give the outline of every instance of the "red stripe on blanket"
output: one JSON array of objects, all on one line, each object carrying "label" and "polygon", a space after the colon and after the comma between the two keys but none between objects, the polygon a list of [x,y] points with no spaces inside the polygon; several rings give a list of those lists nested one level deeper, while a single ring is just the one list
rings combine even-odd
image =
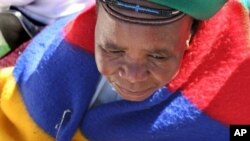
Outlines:
[{"label": "red stripe on blanket", "polygon": [[202,22],[199,26],[198,30],[192,41],[189,51],[185,55],[182,66],[182,68],[177,76],[168,86],[174,91],[178,89],[182,90],[187,98],[202,110],[203,110],[212,117],[225,124],[250,124],[250,57],[249,53],[250,45],[250,30],[249,26],[250,22],[246,12],[240,3],[235,0],[231,0],[212,18],[210,20]]},{"label": "red stripe on blanket", "polygon": [[66,26],[64,30],[66,34],[65,37],[65,39],[71,43],[80,47],[92,53],[94,52],[94,34],[96,19],[96,10],[95,3],[91,3],[91,5],[87,8],[79,15]]}]

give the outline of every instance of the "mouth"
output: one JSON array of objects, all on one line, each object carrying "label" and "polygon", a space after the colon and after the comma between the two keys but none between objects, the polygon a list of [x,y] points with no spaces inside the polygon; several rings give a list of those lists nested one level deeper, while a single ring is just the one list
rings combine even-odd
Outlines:
[{"label": "mouth", "polygon": [[120,94],[120,96],[127,100],[136,101],[140,101],[145,99],[149,97],[153,92],[153,88],[149,88],[136,90],[125,88],[124,87],[117,84],[114,84],[114,86],[119,94]]}]

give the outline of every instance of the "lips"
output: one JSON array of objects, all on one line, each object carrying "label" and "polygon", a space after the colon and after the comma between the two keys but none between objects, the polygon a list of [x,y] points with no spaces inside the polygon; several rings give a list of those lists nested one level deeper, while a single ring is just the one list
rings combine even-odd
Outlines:
[{"label": "lips", "polygon": [[142,99],[144,99],[151,95],[153,88],[149,88],[145,89],[135,90],[124,88],[124,87],[117,84],[114,84],[114,88],[115,86],[117,90],[123,98],[127,99],[131,99],[129,100],[133,99],[134,101],[138,101]]}]

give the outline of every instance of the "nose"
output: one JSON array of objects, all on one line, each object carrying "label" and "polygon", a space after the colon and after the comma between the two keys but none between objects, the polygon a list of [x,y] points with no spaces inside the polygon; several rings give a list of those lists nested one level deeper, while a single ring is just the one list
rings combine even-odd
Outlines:
[{"label": "nose", "polygon": [[147,80],[149,75],[149,71],[148,71],[146,66],[142,64],[135,63],[131,63],[126,65],[119,71],[119,76],[122,78],[127,80],[131,83],[141,82]]}]

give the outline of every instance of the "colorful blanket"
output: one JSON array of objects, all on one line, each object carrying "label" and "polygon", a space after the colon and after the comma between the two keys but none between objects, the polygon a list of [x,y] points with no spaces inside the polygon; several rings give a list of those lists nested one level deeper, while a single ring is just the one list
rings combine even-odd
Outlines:
[{"label": "colorful blanket", "polygon": [[[4,69],[0,72],[1,105],[0,110],[0,140],[47,140],[57,140],[61,141],[78,140],[105,141],[164,141],[168,140],[181,141],[185,140],[196,141],[229,141],[229,124],[250,124],[250,74],[250,23],[247,11],[236,1],[230,0],[215,16],[208,20],[200,23],[189,48],[185,55],[180,72],[171,83],[155,92],[150,98],[141,102],[132,102],[123,100],[101,105],[91,109],[87,108],[95,91],[100,75],[97,70],[94,58],[94,30],[96,17],[95,6],[90,7],[72,20],[73,17],[63,19],[46,29],[31,42],[29,46],[20,57],[14,69],[10,68]],[[66,24],[65,29],[61,29]]]}]

